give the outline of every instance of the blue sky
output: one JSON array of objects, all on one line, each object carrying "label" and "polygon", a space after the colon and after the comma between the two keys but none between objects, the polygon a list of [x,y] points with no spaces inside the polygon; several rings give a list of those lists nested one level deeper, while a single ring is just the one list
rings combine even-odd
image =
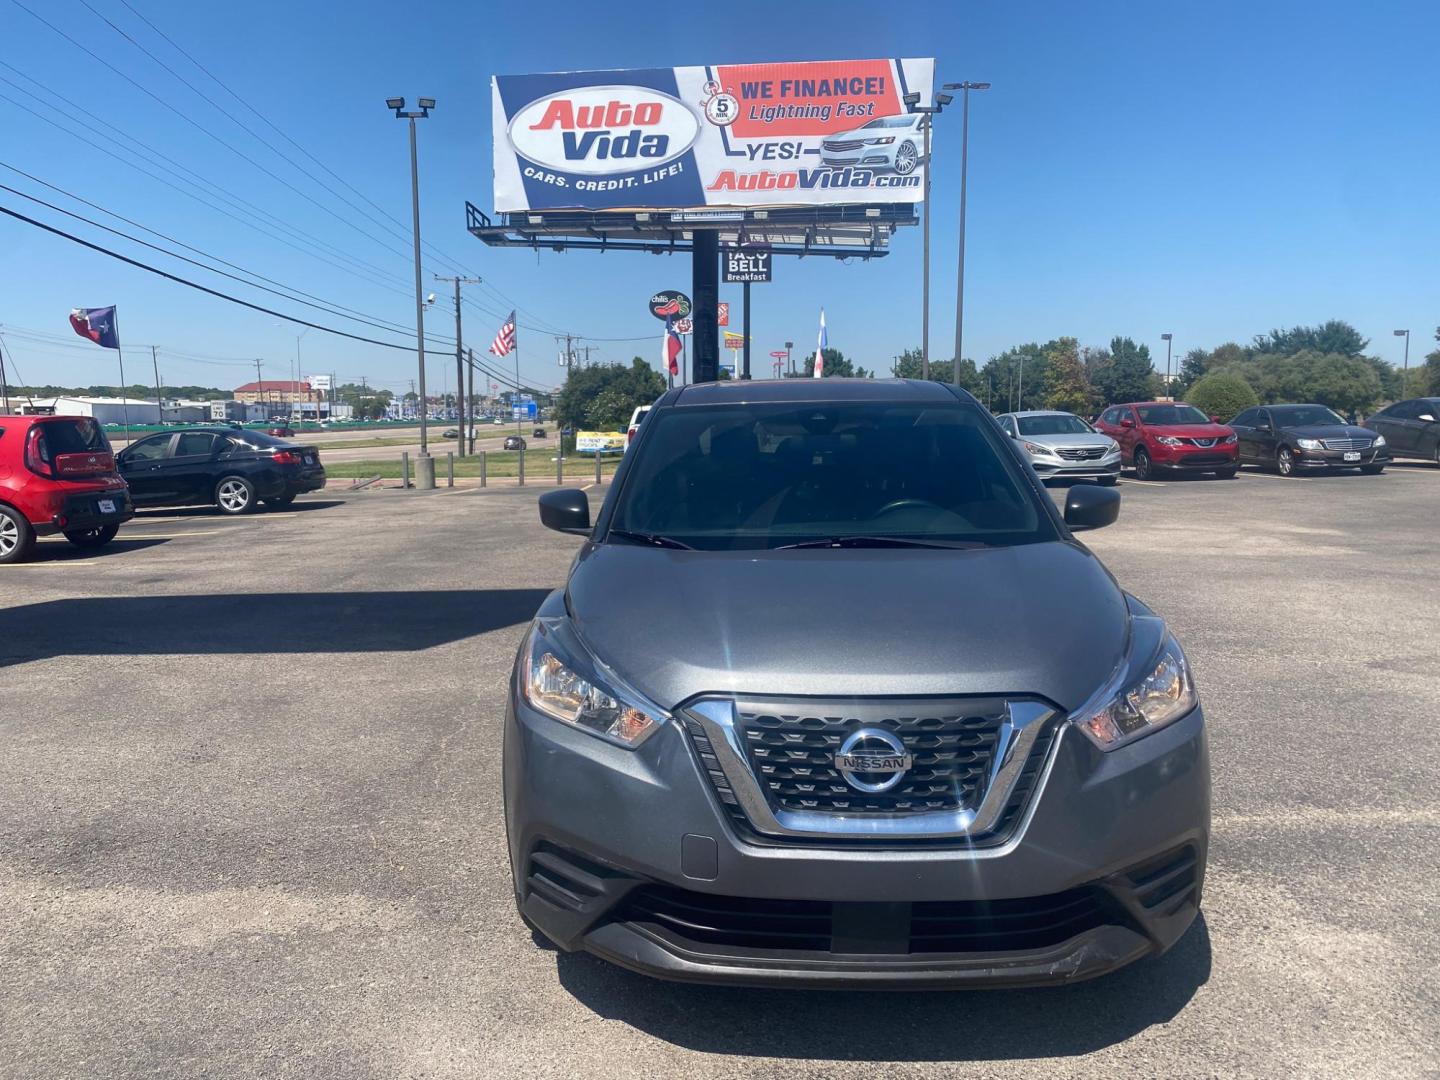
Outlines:
[{"label": "blue sky", "polygon": [[[1126,333],[1164,353],[1159,334],[1173,330],[1177,353],[1298,323],[1344,317],[1372,339],[1371,351],[1399,362],[1395,326],[1414,331],[1413,355],[1424,355],[1440,315],[1440,67],[1440,6],[1432,2],[1047,3],[993,2],[630,4],[258,0],[237,4],[134,0],[128,2],[353,189],[392,215],[389,233],[286,164],[108,27],[79,0],[0,0],[0,94],[28,107],[0,100],[0,160],[220,257],[385,322],[414,325],[405,126],[385,112],[385,96],[436,96],[439,107],[420,127],[424,233],[449,259],[426,262],[426,286],[442,294],[434,330],[453,332],[444,288],[429,279],[458,265],[487,282],[468,291],[466,339],[481,352],[514,302],[521,307],[522,378],[539,386],[558,382],[554,336],[526,326],[572,331],[603,361],[658,353],[646,301],[657,288],[689,288],[689,258],[488,249],[464,232],[464,201],[490,210],[490,75],[531,71],[879,56],[936,56],[938,81],[991,80],[995,88],[972,98],[965,353],[979,362],[1014,343],[1069,333],[1094,346]],[[118,303],[131,380],[148,377],[139,345],[158,344],[165,382],[237,386],[263,357],[267,378],[289,378],[297,328],[171,284],[9,219],[0,219],[0,331],[26,382],[113,382],[113,356],[66,334],[70,307]],[[920,340],[921,235],[917,228],[897,236],[892,256],[868,263],[780,260],[773,283],[753,287],[756,372],[771,348],[813,343],[819,307],[826,307],[830,343],[871,368]],[[948,357],[953,327],[959,148],[958,108],[937,121],[931,351]],[[308,237],[288,247],[123,165],[109,150],[117,127]],[[414,355],[308,332],[301,343],[302,367],[403,390],[414,373]],[[170,48],[120,0],[87,0],[162,60],[357,205],[372,210]],[[303,315],[304,309],[214,278],[0,191],[2,204],[212,285]],[[155,94],[152,99],[25,12],[34,9]],[[2,168],[0,182],[117,225]],[[99,118],[82,127],[44,108],[56,91]],[[368,267],[353,274],[312,256],[313,238]],[[429,384],[438,389],[454,361],[432,353]],[[275,175],[271,177],[205,133],[228,142]],[[326,314],[316,321],[372,332]],[[739,315],[739,288],[721,290]]]}]

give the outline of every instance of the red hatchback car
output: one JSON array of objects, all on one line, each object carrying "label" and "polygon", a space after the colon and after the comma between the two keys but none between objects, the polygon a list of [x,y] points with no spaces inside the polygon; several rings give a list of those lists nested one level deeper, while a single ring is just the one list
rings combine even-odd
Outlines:
[{"label": "red hatchback car", "polygon": [[1211,473],[1222,479],[1234,478],[1238,465],[1238,446],[1236,432],[1191,405],[1180,402],[1146,402],[1115,405],[1104,410],[1094,426],[1120,443],[1123,464],[1132,465],[1139,480],[1149,479],[1162,471]]},{"label": "red hatchback car", "polygon": [[81,547],[100,547],[113,539],[122,523],[133,517],[134,510],[127,484],[117,471],[112,450],[100,425],[89,417],[0,415],[0,563],[21,562],[32,553],[37,536],[63,534],[71,543]]}]

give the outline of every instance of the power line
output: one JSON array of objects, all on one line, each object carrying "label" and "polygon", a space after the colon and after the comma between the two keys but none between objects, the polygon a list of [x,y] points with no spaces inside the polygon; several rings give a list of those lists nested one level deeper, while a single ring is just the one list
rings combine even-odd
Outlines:
[{"label": "power line", "polygon": [[321,330],[334,335],[378,346],[409,352],[411,347],[370,338],[309,321],[221,292],[129,257],[27,216],[5,206],[0,206],[1,213],[100,253],[174,282],[250,309],[274,316],[295,324]]},{"label": "power line", "polygon": [[[347,315],[342,311],[323,305],[300,299],[285,292],[248,281],[237,275],[213,267],[83,216],[4,184],[0,184],[0,190],[7,191],[52,210],[186,263],[257,289],[318,310],[391,332],[404,333],[408,331],[406,327],[374,321],[357,315]],[[437,337],[436,342],[449,345],[455,342]],[[409,333],[414,333],[413,328],[408,328]]]},{"label": "power line", "polygon": [[[404,223],[380,206],[337,173],[242,97],[151,20],[126,0],[119,0],[127,9],[225,92],[333,178],[378,212],[403,227]],[[423,241],[423,246],[431,251],[434,256],[447,262],[467,276],[475,276],[469,269],[428,241]]]}]

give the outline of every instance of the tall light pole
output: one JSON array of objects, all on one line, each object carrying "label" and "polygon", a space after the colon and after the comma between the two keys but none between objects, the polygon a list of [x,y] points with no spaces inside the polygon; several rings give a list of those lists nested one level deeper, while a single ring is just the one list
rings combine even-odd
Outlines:
[{"label": "tall light pole", "polygon": [[928,380],[930,376],[929,351],[929,325],[930,217],[931,183],[931,130],[933,123],[933,116],[938,114],[954,99],[950,94],[935,95],[935,106],[920,106],[921,95],[917,92],[904,95],[903,100],[911,114],[922,114],[924,186],[923,207],[922,331],[922,379]]},{"label": "tall light pole", "polygon": [[786,341],[785,344],[786,355],[787,373],[793,374],[794,370],[791,356],[791,352],[793,348],[793,341]]},{"label": "tall light pole", "polygon": [[1397,329],[1393,331],[1394,336],[1402,336],[1405,338],[1404,355],[1404,364],[1402,372],[1401,398],[1409,396],[1408,379],[1408,351],[1410,336],[1410,331],[1407,329],[1403,330]]},{"label": "tall light pole", "polygon": [[956,303],[955,353],[953,382],[958,388],[963,342],[963,310],[968,164],[968,99],[970,90],[985,90],[991,87],[991,82],[967,82],[943,84],[945,90],[962,90],[962,152],[961,185]]},{"label": "tall light pole", "polygon": [[395,117],[408,120],[410,148],[416,315],[417,353],[420,408],[420,448],[416,464],[416,487],[423,489],[434,489],[434,462],[428,452],[427,410],[426,405],[424,337],[423,322],[424,298],[422,281],[420,211],[418,188],[418,165],[415,119],[428,117],[429,111],[435,107],[434,98],[417,98],[418,110],[406,111],[404,97],[386,99],[387,107],[394,110]]},{"label": "tall light pole", "polygon": [[1161,335],[1162,340],[1166,341],[1167,351],[1167,358],[1165,384],[1165,396],[1169,399],[1173,399],[1173,394],[1171,391],[1171,354],[1173,333],[1167,332]]},{"label": "tall light pole", "polygon": [[[301,349],[300,342],[304,335],[309,332],[310,327],[306,327],[300,334],[296,335],[296,352],[295,356],[296,378],[293,396],[298,399],[299,392],[298,388],[299,382],[303,377],[301,362]],[[319,406],[316,402],[316,420],[319,421]],[[303,409],[300,409],[301,419],[303,420]]]}]

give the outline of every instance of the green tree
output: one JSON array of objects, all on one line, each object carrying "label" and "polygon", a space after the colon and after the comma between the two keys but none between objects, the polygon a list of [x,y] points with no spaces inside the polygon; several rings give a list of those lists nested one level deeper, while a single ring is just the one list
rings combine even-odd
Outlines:
[{"label": "green tree", "polygon": [[1359,357],[1370,343],[1353,326],[1341,320],[1330,320],[1318,326],[1299,326],[1286,330],[1274,329],[1267,335],[1257,335],[1252,343],[1254,352],[1287,355],[1303,352]]},{"label": "green tree", "polygon": [[990,358],[979,374],[986,395],[979,395],[983,401],[987,396],[992,400],[991,411],[1002,412],[1043,408],[1047,391],[1046,352],[1057,343],[1051,342],[1044,346],[1032,342],[1013,347]]},{"label": "green tree", "polygon": [[1136,343],[1132,338],[1116,336],[1110,343],[1110,362],[1096,369],[1093,381],[1103,403],[1110,404],[1149,399],[1154,396],[1156,374],[1153,368],[1148,346]]},{"label": "green tree", "polygon": [[[853,364],[840,350],[827,347],[823,351],[822,377],[845,377],[864,378],[873,377],[873,373],[863,367]],[[812,350],[802,362],[800,368],[795,375],[786,377],[813,377],[815,354]]]},{"label": "green tree", "polygon": [[1373,367],[1355,355],[1301,353],[1291,358],[1303,372],[1303,380],[1308,392],[1300,400],[1311,400],[1328,406],[1343,415],[1353,412],[1368,413],[1380,399],[1381,393],[1380,381]]},{"label": "green tree", "polygon": [[1063,337],[1051,343],[1045,351],[1047,378],[1045,407],[1088,416],[1093,410],[1095,396],[1082,361],[1077,338]]},{"label": "green tree", "polygon": [[393,399],[392,391],[371,388],[355,383],[345,383],[337,386],[334,391],[336,403],[351,406],[355,419],[368,419],[385,415],[386,407]]},{"label": "green tree", "polygon": [[618,363],[571,368],[554,405],[555,420],[562,427],[597,430],[622,430],[636,407],[653,403],[666,389],[666,379],[640,357],[635,357],[629,366]]},{"label": "green tree", "polygon": [[1259,400],[1254,390],[1240,375],[1228,370],[1221,370],[1201,377],[1187,390],[1186,400],[1207,415],[1219,416],[1222,421],[1227,421],[1246,409],[1259,404]]},{"label": "green tree", "polygon": [[1184,396],[1188,388],[1204,377],[1209,368],[1211,355],[1206,349],[1194,348],[1185,354],[1180,363],[1174,389],[1177,396]]},{"label": "green tree", "polygon": [[[919,347],[904,350],[892,363],[892,373],[896,378],[922,379],[923,363]],[[964,359],[960,368],[960,386],[983,400],[984,396],[981,390],[985,384],[972,360]],[[953,376],[953,360],[942,360],[931,358],[929,378],[933,381],[950,383]]]}]

